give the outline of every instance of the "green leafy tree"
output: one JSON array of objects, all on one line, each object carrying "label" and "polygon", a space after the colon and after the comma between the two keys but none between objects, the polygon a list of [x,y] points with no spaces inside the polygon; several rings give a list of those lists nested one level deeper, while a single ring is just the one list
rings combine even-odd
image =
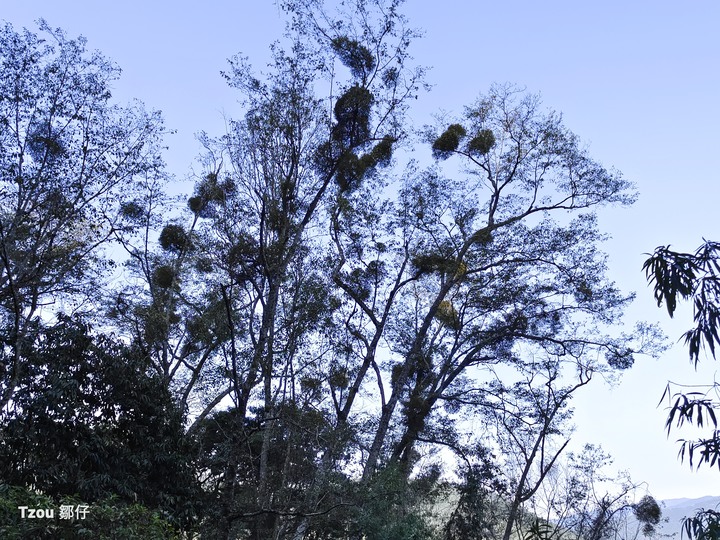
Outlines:
[{"label": "green leafy tree", "polygon": [[[368,177],[389,164],[394,144],[400,137],[400,119],[406,102],[416,91],[420,73],[405,67],[410,31],[404,28],[396,3],[389,3],[386,10],[372,2],[353,2],[343,13],[324,12],[315,2],[284,2],[292,18],[287,37],[288,49],[275,45],[270,73],[260,80],[243,59],[234,58],[226,78],[242,92],[246,109],[243,119],[232,122],[230,132],[220,140],[206,139],[208,172],[188,204],[200,219],[198,231],[203,258],[212,270],[207,277],[214,283],[225,309],[228,338],[222,345],[239,429],[245,431],[240,440],[261,439],[259,446],[248,445],[248,457],[230,453],[220,495],[230,519],[239,503],[258,516],[250,527],[253,537],[263,538],[286,534],[289,526],[300,537],[313,526],[304,516],[318,516],[344,501],[328,502],[333,480],[348,452],[345,444],[353,429],[346,425],[326,430],[327,406],[325,390],[329,381],[337,389],[346,387],[349,375],[339,366],[328,366],[323,349],[330,345],[335,324],[330,315],[339,305],[329,278],[322,270],[324,247],[310,238],[316,236],[334,199],[356,194]],[[292,482],[301,487],[306,481],[314,488],[304,490],[299,501],[275,497],[278,487],[291,481],[290,469],[278,465],[303,454],[306,448],[317,448],[308,477]],[[253,495],[238,502],[237,497],[239,459],[255,465]],[[307,446],[307,422],[316,425],[322,444]]]},{"label": "green leafy tree", "polygon": [[502,525],[501,513],[502,500],[497,496],[507,494],[507,487],[501,477],[501,472],[495,459],[495,455],[486,447],[480,446],[471,453],[466,466],[462,471],[461,483],[457,486],[459,499],[444,527],[444,540],[481,540],[487,538],[496,538]]},{"label": "green leafy tree", "polygon": [[[228,77],[246,96],[247,114],[222,141],[208,141],[208,170],[225,194],[203,202],[209,179],[200,182],[192,202],[201,218],[198,230],[225,304],[230,338],[225,349],[238,429],[246,431],[232,445],[245,444],[251,459],[230,454],[217,490],[229,519],[240,504],[245,516],[266,515],[262,529],[250,526],[252,537],[303,537],[312,531],[318,515],[344,508],[350,498],[334,497],[332,482],[346,470],[361,471],[361,485],[369,486],[384,470],[400,471],[408,488],[424,456],[442,446],[463,452],[460,416],[489,410],[495,370],[524,375],[562,358],[553,382],[569,374],[581,385],[594,373],[614,373],[631,367],[637,354],[655,354],[659,351],[656,329],[640,325],[631,336],[612,332],[630,298],[605,278],[605,259],[596,247],[603,239],[592,210],[605,204],[630,204],[634,199],[629,182],[594,162],[557,114],[543,110],[538,99],[506,86],[495,86],[448,129],[427,136],[437,159],[461,159],[469,175],[446,179],[438,166],[422,171],[412,164],[403,170],[393,168],[393,146],[412,143],[400,112],[417,83],[405,64],[408,38],[393,3],[356,2],[344,17],[335,18],[310,1],[288,5],[292,18],[289,52],[277,46],[271,73],[261,82],[242,61],[235,61]],[[272,441],[293,441],[290,411],[317,409],[338,436],[317,432],[314,468],[304,468],[312,485],[301,502],[276,504],[274,474],[282,460],[272,456],[275,448],[302,456],[300,447],[276,445]],[[552,423],[566,405],[565,389],[557,385],[544,409],[531,413],[553,438],[561,428]],[[315,96],[328,77],[338,92],[327,102]],[[241,459],[253,464],[254,483],[236,474]],[[548,451],[537,480],[541,483],[554,461]],[[519,482],[517,492],[527,495],[529,483]],[[527,399],[537,401],[544,387]]]},{"label": "green leafy tree", "polygon": [[76,319],[61,317],[57,324],[42,331],[27,352],[28,366],[19,380],[12,407],[0,431],[0,477],[3,484],[32,487],[45,495],[55,498],[75,495],[88,502],[93,503],[114,496],[129,504],[139,501],[149,508],[161,510],[178,525],[190,526],[201,500],[191,465],[192,454],[183,434],[183,417],[160,378],[150,373],[147,357],[113,339],[90,331],[87,325]]},{"label": "green leafy tree", "polygon": [[[607,279],[594,210],[606,204],[631,204],[632,184],[595,162],[557,114],[543,109],[538,98],[508,86],[494,86],[460,116],[428,130],[420,142],[405,112],[423,84],[423,70],[412,67],[408,49],[417,33],[408,27],[399,0],[353,0],[329,8],[319,0],[288,0],[280,3],[289,19],[285,40],[274,45],[267,72],[256,76],[246,60],[235,56],[225,77],[241,93],[244,112],[219,139],[203,135],[203,171],[182,210],[164,194],[165,177],[157,151],[159,117],[110,105],[107,87],[117,70],[98,55],[86,57],[84,43],[43,27],[51,45],[6,27],[3,48],[2,152],[4,212],[0,230],[0,302],[3,336],[4,480],[56,498],[76,494],[84,500],[136,502],[187,530],[196,518],[203,538],[425,539],[442,530],[449,539],[497,529],[507,539],[511,530],[546,534],[546,523],[529,515],[524,507],[548,482],[567,444],[570,396],[598,373],[611,376],[631,367],[637,355],[659,351],[655,328],[640,325],[631,336],[613,330],[630,298]],[[122,335],[122,341],[88,330],[79,318],[57,315],[54,322],[38,317],[45,301],[84,301],[102,279],[101,247],[112,239],[126,250],[125,282],[104,295],[108,308],[96,317]],[[441,498],[442,450],[453,452],[465,483],[449,523],[438,525],[426,501]],[[437,162],[424,170],[412,161],[401,167],[399,149],[425,144]],[[479,418],[487,434],[468,433],[467,418]],[[195,477],[205,493],[196,495]]]},{"label": "green leafy tree", "polygon": [[113,289],[107,294],[108,319],[148,357],[154,370],[172,392],[179,406],[196,420],[204,418],[231,390],[224,372],[226,367],[222,345],[228,338],[227,316],[221,293],[210,278],[212,267],[209,259],[200,253],[196,229],[201,211],[200,206],[207,204],[209,198],[218,196],[222,188],[209,180],[201,186],[201,195],[191,198],[189,209],[179,210],[176,217],[167,219],[173,212],[175,201],[166,194],[167,182],[162,178],[148,178],[134,198],[121,207],[121,220],[113,235],[128,255],[125,265],[125,279],[121,287]]},{"label": "green leafy tree", "polygon": [[122,108],[111,103],[110,85],[119,76],[119,69],[98,53],[87,53],[83,37],[71,41],[61,30],[53,30],[42,20],[39,35],[26,30],[18,33],[9,23],[0,28],[0,210],[0,331],[3,339],[2,360],[0,364],[0,411],[10,404],[26,363],[26,349],[33,341],[33,333],[40,325],[38,317],[42,308],[55,302],[64,302],[71,308],[96,298],[97,281],[106,267],[100,248],[109,241],[118,222],[120,205],[132,195],[139,179],[157,174],[162,164],[158,152],[163,123],[158,113],[144,111],[140,104]]},{"label": "green leafy tree", "polygon": [[[390,348],[401,353],[390,377],[390,385],[365,467],[366,475],[371,474],[388,443],[389,427],[400,405],[404,434],[390,446],[390,459],[410,462],[414,446],[432,413],[463,392],[466,373],[501,363],[522,365],[523,360],[513,349],[523,344],[541,354],[577,354],[580,364],[591,371],[600,367],[588,364],[590,350],[597,350],[612,370],[632,366],[632,355],[647,346],[653,330],[640,328],[634,345],[629,335],[617,338],[604,335],[600,328],[610,326],[630,299],[603,279],[604,261],[590,246],[601,240],[592,214],[582,213],[572,222],[562,225],[551,221],[554,212],[583,211],[608,202],[630,203],[627,183],[596,164],[580,149],[577,137],[567,130],[555,114],[543,112],[536,97],[524,96],[510,87],[496,87],[467,111],[466,128],[448,128],[458,145],[442,143],[441,159],[455,154],[467,162],[468,178],[445,178],[432,170],[409,179],[401,193],[395,227],[401,222],[411,241],[390,255],[379,256],[385,267],[399,272],[383,278],[376,290],[390,295],[391,307],[379,303],[363,311],[365,318],[380,320],[384,310],[397,309],[389,335],[402,339],[392,343]],[[496,141],[477,151],[473,136],[461,137],[463,131],[484,137],[485,130],[492,130]],[[374,251],[344,248],[344,252],[363,254],[358,262],[370,268]],[[347,246],[351,241],[357,227],[347,226]],[[404,285],[402,291],[390,287],[391,282]],[[445,135],[439,135],[433,143],[436,147]],[[353,301],[363,310],[357,294]],[[372,224],[368,236],[378,229]],[[530,225],[536,215],[539,223]]]},{"label": "green leafy tree", "polygon": [[[365,483],[387,466],[400,467],[408,477],[438,447],[450,448],[462,460],[471,462],[472,450],[464,444],[460,416],[493,412],[492,395],[510,395],[514,378],[526,375],[538,392],[528,394],[528,406],[535,410],[516,414],[517,420],[542,429],[527,444],[527,472],[518,474],[516,512],[506,523],[514,528],[520,503],[542,484],[563,444],[553,449],[548,441],[569,433],[561,420],[571,392],[552,381],[575,379],[579,389],[596,373],[612,374],[632,366],[636,353],[656,354],[662,350],[657,329],[641,324],[632,335],[612,335],[612,328],[630,299],[604,278],[605,263],[595,244],[603,240],[590,209],[606,203],[631,203],[628,183],[594,163],[555,113],[543,111],[538,100],[507,86],[494,88],[469,109],[463,122],[427,137],[438,159],[454,157],[465,160],[468,176],[446,178],[437,168],[421,172],[412,166],[389,175],[380,170],[355,191],[337,198],[330,223],[333,252],[327,261],[344,302],[334,314],[338,337],[330,363],[349,375],[343,386],[330,385],[329,394],[340,425],[352,418],[360,392],[374,396],[376,413],[356,412],[365,423],[356,434],[357,449]],[[553,365],[547,388],[536,373]],[[384,197],[388,184],[395,182],[397,196]],[[565,219],[568,210],[579,213],[575,220]],[[512,456],[519,454],[517,445],[507,446]],[[532,482],[529,476],[531,471],[540,473]],[[500,380],[499,389],[487,383]]]}]

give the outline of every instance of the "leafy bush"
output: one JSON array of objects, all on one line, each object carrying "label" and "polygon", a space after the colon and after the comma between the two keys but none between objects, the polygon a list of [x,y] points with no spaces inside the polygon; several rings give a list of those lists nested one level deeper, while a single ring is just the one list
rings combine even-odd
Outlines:
[{"label": "leafy bush", "polygon": [[[37,540],[63,540],[68,539],[119,540],[144,538],[156,540],[173,540],[181,538],[180,534],[159,512],[151,510],[140,504],[124,504],[114,497],[89,505],[75,497],[65,497],[55,500],[49,496],[20,487],[2,484],[0,488],[0,537],[6,540],[30,539]],[[54,518],[30,519],[21,517],[19,506],[34,508],[54,509]],[[85,519],[60,519],[60,505],[88,507]]]}]

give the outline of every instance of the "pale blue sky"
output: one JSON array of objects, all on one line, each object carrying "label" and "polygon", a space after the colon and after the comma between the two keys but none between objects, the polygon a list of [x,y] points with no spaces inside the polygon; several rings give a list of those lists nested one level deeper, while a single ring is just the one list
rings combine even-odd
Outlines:
[{"label": "pale blue sky", "polygon": [[[600,226],[614,236],[604,247],[609,252],[611,275],[626,290],[637,290],[639,298],[628,312],[628,327],[636,319],[659,321],[673,342],[690,326],[690,312],[679,312],[673,322],[655,306],[640,269],[645,253],[670,242],[677,249],[692,250],[705,238],[720,240],[716,207],[720,190],[720,175],[716,161],[720,153],[720,2],[703,0],[682,4],[664,1],[545,2],[527,1],[486,2],[447,0],[443,2],[409,2],[404,10],[413,26],[424,29],[426,36],[412,47],[418,63],[432,67],[427,77],[434,90],[417,101],[414,113],[418,125],[430,121],[432,113],[442,110],[459,113],[493,82],[512,82],[542,94],[545,105],[562,112],[567,125],[590,145],[591,154],[606,166],[616,168],[637,184],[641,198],[632,209],[607,209],[600,212]],[[279,9],[271,2],[210,1],[200,2],[130,0],[122,2],[23,0],[4,0],[0,17],[18,27],[36,28],[33,21],[43,16],[51,26],[63,27],[71,37],[81,34],[88,38],[90,48],[99,50],[123,67],[123,75],[115,88],[115,97],[123,102],[135,97],[164,112],[167,127],[178,131],[167,139],[169,170],[181,179],[187,176],[200,149],[193,134],[201,130],[220,135],[224,130],[224,115],[238,117],[237,96],[219,75],[229,56],[242,51],[260,69],[268,59],[267,45],[282,34],[283,22]],[[718,365],[706,360],[701,376],[694,376],[683,347],[677,346],[659,361],[641,359],[616,389],[597,384],[576,401],[577,441],[600,443],[614,455],[617,468],[629,470],[634,479],[647,481],[653,494],[661,498],[695,497],[720,494],[720,471],[693,472],[676,461],[677,445],[663,433],[664,411],[655,408],[667,380],[694,382],[711,380]]]}]

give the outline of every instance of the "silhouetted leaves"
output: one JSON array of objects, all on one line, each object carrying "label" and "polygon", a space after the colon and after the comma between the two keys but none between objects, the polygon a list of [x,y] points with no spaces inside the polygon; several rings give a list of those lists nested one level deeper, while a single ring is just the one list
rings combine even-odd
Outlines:
[{"label": "silhouetted leaves", "polygon": [[39,36],[27,30],[18,32],[9,23],[0,27],[0,245],[3,278],[0,282],[0,323],[2,339],[13,352],[5,351],[0,378],[0,410],[11,401],[24,361],[21,342],[34,339],[30,332],[41,307],[66,302],[78,305],[88,301],[97,302],[104,271],[109,263],[104,259],[103,250],[116,232],[134,227],[143,217],[142,207],[136,203],[136,196],[145,180],[162,176],[159,141],[163,129],[161,115],[144,111],[139,104],[123,108],[110,103],[110,88],[119,75],[119,68],[98,53],[86,51],[84,38],[70,39],[59,29],[53,29],[41,19]]},{"label": "silhouetted leaves", "polygon": [[333,129],[333,139],[341,144],[343,148],[352,149],[366,143],[370,137],[370,116],[374,98],[373,94],[365,87],[358,85],[354,85],[349,88],[337,99],[334,109],[336,123]]},{"label": "silhouetted leaves", "polygon": [[693,516],[685,518],[682,525],[682,538],[686,537],[690,540],[718,540],[720,537],[720,511],[709,509],[707,510],[700,510]]},{"label": "silhouetted leaves", "polygon": [[342,63],[349,68],[353,76],[364,81],[375,67],[375,59],[372,53],[366,46],[355,40],[344,36],[334,38],[331,42],[332,48],[338,56]]},{"label": "silhouetted leaves", "polygon": [[655,530],[655,526],[658,525],[662,516],[662,511],[656,500],[651,495],[645,495],[638,503],[633,506],[633,512],[639,522],[643,524],[643,533],[647,536],[651,535]]},{"label": "silhouetted leaves", "polygon": [[160,245],[164,250],[177,253],[188,250],[191,245],[189,236],[188,235],[182,226],[175,224],[167,224],[160,233],[159,240]]},{"label": "silhouetted leaves", "polygon": [[483,129],[468,142],[468,151],[472,153],[474,152],[483,155],[487,154],[495,144],[495,138],[492,130],[487,129]]},{"label": "silhouetted leaves", "polygon": [[[716,357],[716,345],[720,344],[720,335],[717,328],[720,323],[720,243],[706,241],[693,254],[671,251],[668,246],[660,247],[644,262],[643,267],[648,282],[653,285],[655,299],[660,307],[664,301],[670,317],[674,315],[679,299],[692,301],[694,326],[683,335],[691,360],[697,368],[701,349],[707,348],[712,356]],[[678,455],[682,462],[687,456],[690,467],[704,465],[720,468],[720,432],[716,412],[720,407],[720,402],[711,398],[709,394],[718,392],[718,382],[708,386],[705,392],[695,391],[670,395],[670,384],[666,389],[660,402],[667,396],[669,401],[675,400],[670,407],[666,424],[668,435],[673,426],[680,428],[686,423],[701,428],[710,428],[707,435],[693,440],[678,440],[681,444]],[[704,526],[711,527],[710,522],[706,523],[701,513],[696,518],[685,522],[684,531],[692,538],[707,538]]]},{"label": "silhouetted leaves", "polygon": [[654,285],[654,295],[659,307],[664,302],[671,318],[676,310],[678,298],[692,301],[695,327],[684,334],[685,342],[688,346],[690,357],[693,362],[698,363],[701,347],[706,346],[715,357],[715,346],[720,343],[718,328],[720,321],[720,243],[707,241],[693,254],[671,251],[668,247],[660,247],[643,263],[643,269],[650,284]]},{"label": "silhouetted leaves", "polygon": [[467,133],[464,127],[459,124],[452,124],[433,142],[432,146],[433,156],[438,159],[446,159],[458,148],[461,139],[465,137]]}]

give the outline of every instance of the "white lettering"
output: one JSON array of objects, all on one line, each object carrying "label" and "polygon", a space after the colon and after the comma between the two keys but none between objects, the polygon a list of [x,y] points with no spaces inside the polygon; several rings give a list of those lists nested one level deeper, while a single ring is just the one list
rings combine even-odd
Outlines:
[{"label": "white lettering", "polygon": [[30,508],[27,506],[18,506],[18,510],[20,511],[20,517],[23,519],[53,519],[55,516],[55,509]]}]

